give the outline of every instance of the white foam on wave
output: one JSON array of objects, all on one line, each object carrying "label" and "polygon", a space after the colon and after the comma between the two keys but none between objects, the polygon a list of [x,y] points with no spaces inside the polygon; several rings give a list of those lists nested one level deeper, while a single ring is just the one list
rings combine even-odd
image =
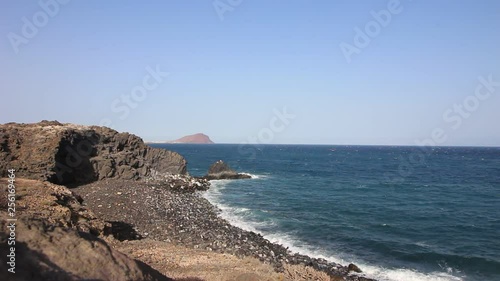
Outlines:
[{"label": "white foam on wave", "polygon": [[226,220],[233,225],[248,231],[259,232],[256,228],[269,226],[268,227],[273,225],[273,221],[267,222],[250,221],[249,217],[251,214],[251,210],[247,208],[243,208],[233,207],[223,204],[220,200],[221,195],[221,191],[225,189],[226,184],[233,180],[212,180],[210,189],[201,195],[211,203],[219,208],[221,212],[220,216]]},{"label": "white foam on wave", "polygon": [[446,269],[447,272],[437,272],[423,273],[415,270],[402,268],[394,269],[385,268],[381,266],[371,265],[353,258],[347,257],[342,257],[342,254],[335,256],[325,252],[325,251],[304,243],[290,235],[281,233],[268,234],[266,233],[261,233],[264,237],[272,242],[277,243],[289,248],[289,250],[315,258],[321,258],[333,262],[346,265],[350,263],[353,263],[359,266],[364,272],[363,276],[376,279],[380,281],[464,281],[463,277],[458,277],[451,274],[453,270],[449,268]]},{"label": "white foam on wave", "polygon": [[221,191],[226,188],[225,187],[226,183],[230,182],[232,180],[214,180],[210,181],[210,188],[206,191],[200,194],[206,199],[211,203],[222,209],[219,200],[221,193]]},{"label": "white foam on wave", "polygon": [[437,271],[428,273],[424,273],[411,269],[407,269],[403,268],[399,269],[387,269],[383,267],[361,264],[363,263],[359,263],[360,269],[361,267],[367,276],[377,279],[381,281],[391,281],[395,280],[410,281],[460,281],[464,280],[463,277],[454,276],[449,273],[445,272],[439,272]]},{"label": "white foam on wave", "polygon": [[321,258],[333,262],[346,265],[350,263],[353,263],[359,266],[364,272],[363,276],[376,279],[380,281],[464,281],[463,277],[458,277],[451,274],[453,270],[449,268],[446,269],[447,272],[437,272],[423,273],[415,270],[402,268],[394,269],[385,268],[381,266],[371,265],[355,259],[347,257],[342,257],[342,254],[335,256],[325,252],[325,251],[304,243],[290,235],[281,233],[268,234],[266,233],[261,233],[264,237],[272,242],[277,243],[289,248],[292,252],[296,252],[305,255],[316,258]]},{"label": "white foam on wave", "polygon": [[376,279],[380,281],[463,281],[465,277],[458,277],[452,274],[457,271],[450,268],[443,268],[442,272],[437,271],[426,273],[411,269],[403,268],[392,269],[381,266],[369,264],[351,257],[345,256],[341,253],[335,256],[330,254],[319,248],[307,244],[289,234],[277,232],[271,233],[263,232],[257,229],[265,226],[269,226],[273,222],[259,222],[248,220],[249,214],[251,210],[247,208],[236,208],[221,203],[220,198],[225,185],[232,180],[215,180],[211,182],[211,188],[201,195],[211,203],[217,206],[223,212],[219,215],[233,225],[248,231],[252,231],[260,234],[271,242],[280,244],[289,249],[292,253],[298,253],[312,257],[324,259],[328,261],[346,265],[346,264],[353,263],[359,266],[363,271],[362,276]]},{"label": "white foam on wave", "polygon": [[241,173],[241,174],[250,176],[252,180],[253,179],[263,179],[269,177],[266,175],[259,175],[248,173]]}]

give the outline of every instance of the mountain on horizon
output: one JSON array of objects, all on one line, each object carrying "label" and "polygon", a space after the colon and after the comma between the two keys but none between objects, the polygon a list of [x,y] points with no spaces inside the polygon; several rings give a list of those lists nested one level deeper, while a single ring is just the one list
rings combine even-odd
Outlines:
[{"label": "mountain on horizon", "polygon": [[170,141],[165,142],[167,143],[184,143],[203,144],[214,144],[214,142],[206,135],[202,133],[198,133],[196,134],[185,136],[176,140]]}]

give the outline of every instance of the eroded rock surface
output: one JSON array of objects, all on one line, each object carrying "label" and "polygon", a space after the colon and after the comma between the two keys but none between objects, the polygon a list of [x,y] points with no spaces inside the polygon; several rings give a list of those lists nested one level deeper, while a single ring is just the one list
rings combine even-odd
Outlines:
[{"label": "eroded rock surface", "polygon": [[0,185],[2,189],[0,200],[0,252],[7,253],[11,251],[10,247],[15,247],[15,274],[6,271],[11,266],[4,262],[0,263],[0,280],[31,280],[44,281],[75,280],[122,280],[139,281],[144,280],[155,281],[167,281],[172,279],[168,278],[144,263],[133,259],[113,249],[103,240],[97,236],[103,237],[110,228],[110,224],[98,219],[87,207],[80,205],[81,199],[66,188],[45,182],[21,179],[16,180],[16,198],[15,245],[8,245],[7,241],[11,233],[8,227],[12,222],[8,221],[7,204],[6,188],[8,184],[6,179],[0,179]]},{"label": "eroded rock surface", "polygon": [[186,160],[177,153],[147,146],[140,137],[127,133],[121,133],[105,127],[95,126],[85,126],[70,124],[62,124],[56,121],[43,121],[38,123],[30,124],[7,123],[0,126],[0,176],[6,176],[7,169],[15,169],[17,177],[45,180],[55,183],[68,185],[87,183],[105,178],[138,179],[155,174],[186,174]]},{"label": "eroded rock surface", "polygon": [[[171,280],[145,264],[135,260],[111,248],[102,240],[90,234],[79,232],[69,228],[55,227],[44,220],[39,220],[24,218],[16,221],[16,229],[19,234],[16,246],[18,260],[15,274],[7,273],[6,265],[2,263],[0,270],[4,275],[12,274],[1,280],[35,280],[39,281],[72,280],[127,280],[134,281],[153,280],[164,281]],[[0,238],[2,253],[7,252],[7,237],[5,221],[6,215],[2,214]]]}]

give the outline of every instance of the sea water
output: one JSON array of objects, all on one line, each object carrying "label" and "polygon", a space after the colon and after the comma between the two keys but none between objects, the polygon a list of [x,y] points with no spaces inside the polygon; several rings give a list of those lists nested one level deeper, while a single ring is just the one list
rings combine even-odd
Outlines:
[{"label": "sea water", "polygon": [[222,216],[236,226],[260,233],[270,240],[288,246],[293,251],[345,264],[356,263],[368,277],[386,280],[500,280],[500,148],[354,146],[262,145],[257,146],[225,145],[164,144],[155,146],[179,152],[188,160],[188,170],[191,175],[203,176],[213,162],[222,159],[237,171],[251,174],[253,179],[213,181],[211,189],[202,195],[222,210]]}]

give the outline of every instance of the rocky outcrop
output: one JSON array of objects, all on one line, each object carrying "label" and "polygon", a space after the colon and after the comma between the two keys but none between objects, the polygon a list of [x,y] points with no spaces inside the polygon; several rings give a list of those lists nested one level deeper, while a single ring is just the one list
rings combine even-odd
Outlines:
[{"label": "rocky outcrop", "polygon": [[251,176],[247,174],[238,173],[230,168],[226,163],[221,160],[220,160],[211,165],[211,166],[208,171],[208,174],[202,178],[209,180],[231,179],[246,179],[251,178]]},{"label": "rocky outcrop", "polygon": [[[66,280],[128,280],[132,281],[151,280],[164,281],[171,280],[142,262],[137,261],[113,249],[102,239],[107,232],[113,233],[111,225],[97,218],[91,211],[81,204],[81,197],[76,196],[65,187],[33,180],[18,179],[15,183],[16,189],[16,199],[15,244],[8,244],[7,240],[12,236],[10,229],[6,226],[12,224],[6,211],[8,203],[5,188],[1,189],[0,206],[0,252],[5,253],[11,253],[14,247],[15,258],[15,274],[6,271],[13,265],[2,261],[0,265],[0,280],[37,280],[41,281]],[[1,187],[8,187],[7,179],[0,179]]]},{"label": "rocky outcrop", "polygon": [[165,174],[185,174],[187,162],[182,156],[177,153],[145,145],[142,139],[129,133],[121,133],[105,127],[95,126],[83,126],[71,124],[62,124],[56,121],[43,121],[39,123],[29,124],[8,123],[0,126],[0,176],[5,176],[6,169],[15,169],[17,176],[48,181],[55,183],[68,185],[86,183],[106,178],[133,179],[139,179],[156,173]]},{"label": "rocky outcrop", "polygon": [[[138,281],[153,280],[164,281],[171,280],[142,262],[137,261],[111,248],[102,240],[92,235],[58,227],[54,227],[45,221],[26,219],[16,221],[16,229],[19,234],[16,244],[17,257],[23,257],[18,262],[15,268],[15,274],[7,273],[7,263],[1,263],[0,270],[7,279],[1,280],[36,280],[40,281],[75,280],[123,280]],[[0,247],[3,253],[8,253],[7,237],[5,215],[0,215],[2,219],[0,223],[1,230],[0,237]]]},{"label": "rocky outcrop", "polygon": [[[44,221],[53,226],[67,228],[71,228],[76,231],[91,234],[96,236],[100,236],[112,233],[110,224],[98,218],[92,211],[82,204],[83,199],[74,193],[66,187],[36,180],[20,179],[17,178],[15,182],[16,199],[16,206],[19,211],[17,214],[27,218]],[[7,210],[7,197],[2,193],[0,200],[0,206],[2,210]],[[0,186],[3,188],[7,187],[8,183],[6,179],[0,179]]]}]

